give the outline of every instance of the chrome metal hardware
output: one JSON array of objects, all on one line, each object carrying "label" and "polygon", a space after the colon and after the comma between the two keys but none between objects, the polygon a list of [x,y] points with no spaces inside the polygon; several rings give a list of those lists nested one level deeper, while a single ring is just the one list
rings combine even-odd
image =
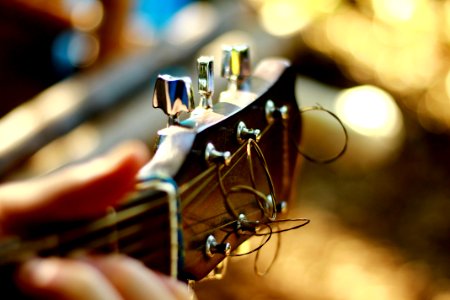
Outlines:
[{"label": "chrome metal hardware", "polygon": [[207,256],[212,257],[216,254],[219,254],[227,256],[230,255],[231,251],[231,244],[227,242],[228,243],[218,243],[213,235],[209,235],[206,240],[205,248],[205,252]]},{"label": "chrome metal hardware", "polygon": [[239,45],[235,46],[224,46],[222,50],[223,52],[222,63],[221,76],[227,79],[229,83],[228,86],[229,89],[235,89],[240,90],[244,88],[244,84],[246,79],[251,76],[251,70],[249,52],[249,47],[246,45]]},{"label": "chrome metal hardware", "polygon": [[277,213],[279,213],[283,214],[287,213],[288,209],[288,205],[286,201],[281,201],[276,205]]},{"label": "chrome metal hardware", "polygon": [[190,77],[175,77],[168,75],[159,75],[156,81],[153,97],[153,107],[162,109],[163,111],[169,118],[168,124],[173,125],[178,124],[178,117],[181,112],[190,112],[194,107],[194,100]]},{"label": "chrome metal hardware", "polygon": [[202,56],[197,59],[198,75],[198,86],[200,98],[199,106],[205,108],[211,108],[213,104],[212,100],[212,96],[214,92],[214,58],[210,56]]},{"label": "chrome metal hardware", "polygon": [[276,218],[277,209],[276,204],[271,194],[269,194],[265,197],[265,201],[264,203],[258,202],[265,215],[266,216],[271,220],[275,220]]},{"label": "chrome metal hardware", "polygon": [[261,137],[261,130],[257,129],[250,129],[246,127],[245,123],[241,121],[241,122],[238,123],[236,135],[238,142],[242,144],[243,143],[248,140],[251,139],[255,140],[258,143]]},{"label": "chrome metal hardware", "polygon": [[231,161],[231,154],[229,151],[225,151],[221,152],[222,151],[217,151],[212,143],[208,143],[205,150],[205,160],[209,163],[225,164],[226,166],[230,165]]},{"label": "chrome metal hardware", "polygon": [[276,119],[280,119],[284,120],[288,119],[288,107],[286,106],[276,107],[273,101],[269,99],[266,103],[265,110],[266,118],[268,122],[269,123],[273,123]]},{"label": "chrome metal hardware", "polygon": [[256,230],[255,224],[249,225],[249,223],[246,217],[243,213],[242,213],[238,215],[238,221],[237,219],[236,229],[239,234],[244,234],[250,232],[254,233]]}]

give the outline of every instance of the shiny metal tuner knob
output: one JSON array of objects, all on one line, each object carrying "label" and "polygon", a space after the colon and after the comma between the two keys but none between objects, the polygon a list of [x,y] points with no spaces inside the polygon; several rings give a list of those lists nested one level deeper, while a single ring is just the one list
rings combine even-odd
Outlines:
[{"label": "shiny metal tuner knob", "polygon": [[236,135],[237,141],[241,144],[250,139],[252,139],[258,143],[261,137],[261,130],[257,129],[249,129],[244,122],[240,121],[237,126]]},{"label": "shiny metal tuner knob", "polygon": [[222,50],[222,63],[221,76],[229,80],[229,85],[235,85],[237,89],[242,89],[242,83],[251,75],[251,71],[249,51],[249,47],[246,45],[238,45],[234,46],[224,46]]},{"label": "shiny metal tuner knob", "polygon": [[208,143],[206,146],[205,152],[205,156],[204,156],[206,161],[211,164],[223,164],[227,166],[231,165],[231,153],[228,151],[217,151],[212,143]]},{"label": "shiny metal tuner knob", "polygon": [[211,108],[213,104],[212,101],[212,96],[214,92],[214,58],[210,56],[202,56],[197,59],[198,75],[198,86],[200,97],[200,101],[199,106],[205,108]]},{"label": "shiny metal tuner knob", "polygon": [[179,124],[178,117],[181,112],[190,112],[194,107],[194,101],[191,80],[189,77],[175,77],[168,75],[159,75],[156,81],[152,102],[153,102],[153,107],[162,109],[169,118],[168,124],[171,125]]},{"label": "shiny metal tuner knob", "polygon": [[288,203],[285,201],[279,201],[281,202],[277,203],[276,208],[278,213],[285,214],[288,212]]},{"label": "shiny metal tuner knob", "polygon": [[228,243],[218,243],[213,235],[209,235],[207,238],[205,246],[205,250],[206,254],[210,257],[213,257],[215,254],[219,254],[227,256],[230,255],[231,251],[231,244],[227,242]]}]

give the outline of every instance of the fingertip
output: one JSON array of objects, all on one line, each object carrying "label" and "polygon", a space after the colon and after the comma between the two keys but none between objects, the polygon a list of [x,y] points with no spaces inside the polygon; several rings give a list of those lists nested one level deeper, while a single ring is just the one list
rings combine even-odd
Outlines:
[{"label": "fingertip", "polygon": [[105,179],[108,180],[118,176],[119,177],[133,181],[136,174],[143,165],[149,161],[150,155],[147,147],[143,142],[136,140],[124,142],[118,145],[104,155],[97,158],[80,166],[80,168],[74,168],[75,172],[81,178],[85,178],[89,181],[95,181],[95,178]]},{"label": "fingertip", "polygon": [[160,274],[156,273],[159,277],[160,279],[166,286],[169,289],[176,299],[191,300],[196,300],[197,298],[193,290],[186,284],[174,278]]},{"label": "fingertip", "polygon": [[142,166],[150,160],[150,154],[148,148],[142,141],[136,140],[133,140],[124,142],[112,150],[106,157],[115,157],[124,159],[128,158],[135,162],[138,166]]},{"label": "fingertip", "polygon": [[42,295],[49,293],[51,287],[54,283],[54,281],[57,277],[60,270],[60,266],[57,260],[50,259],[46,260],[40,259],[33,259],[21,265],[18,269],[16,275],[16,280],[19,287],[27,294]]},{"label": "fingertip", "polygon": [[112,255],[104,257],[86,257],[84,260],[97,268],[107,276],[111,282],[113,282],[125,299],[131,298],[136,299],[165,299],[192,300],[197,299],[189,289],[187,285],[171,277],[161,274],[150,269],[141,262],[132,258],[122,255]]},{"label": "fingertip", "polygon": [[32,297],[36,297],[44,299],[109,299],[113,300],[120,299],[119,295],[111,284],[93,267],[81,261],[56,258],[48,258],[44,259],[34,259],[25,263],[19,267],[17,275],[17,283],[24,293]]}]

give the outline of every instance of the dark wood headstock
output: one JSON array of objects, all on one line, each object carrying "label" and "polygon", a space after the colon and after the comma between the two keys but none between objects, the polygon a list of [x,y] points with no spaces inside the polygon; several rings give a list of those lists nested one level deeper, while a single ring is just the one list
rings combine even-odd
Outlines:
[{"label": "dark wood headstock", "polygon": [[[204,277],[226,257],[225,248],[230,247],[232,251],[251,236],[251,230],[243,233],[239,230],[239,217],[244,216],[246,220],[268,222],[274,215],[276,210],[289,201],[292,181],[296,173],[298,154],[293,142],[298,143],[300,136],[300,116],[294,92],[295,74],[288,62],[282,59],[267,59],[260,63],[251,77],[246,88],[222,92],[219,102],[210,109],[192,113],[193,117],[161,131],[162,142],[152,162],[142,171],[142,178],[152,178],[163,170],[170,170],[171,174],[164,174],[174,179],[180,193],[179,214],[181,250],[178,257],[179,277],[198,280]],[[270,206],[274,204],[249,192],[242,191],[241,186],[251,187],[269,196],[270,192],[267,174],[272,180],[276,203],[270,212],[264,210],[265,205]],[[208,255],[207,241],[212,235],[219,246],[218,254]],[[211,144],[219,156],[215,158],[207,158]],[[169,148],[165,143],[172,145],[183,142],[184,150]],[[248,130],[247,135],[243,132],[239,140],[238,128],[242,129],[243,123]],[[252,157],[253,167],[250,167],[248,159],[248,146]],[[249,146],[247,138],[258,139]],[[261,154],[254,149],[253,144],[260,146]]]}]

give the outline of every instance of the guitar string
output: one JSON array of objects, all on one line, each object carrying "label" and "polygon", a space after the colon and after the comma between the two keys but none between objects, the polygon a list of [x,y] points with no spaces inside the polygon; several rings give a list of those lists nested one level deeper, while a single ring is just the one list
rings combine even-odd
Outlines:
[{"label": "guitar string", "polygon": [[[248,158],[249,154],[241,150],[245,148],[249,149],[248,144],[244,144],[232,155],[233,164],[227,168],[223,174],[218,176],[218,178],[227,177],[229,174],[244,157]],[[213,177],[209,177],[209,181],[203,181],[202,185],[211,187],[209,190],[210,192],[215,190],[215,189],[218,184],[223,192],[224,188],[220,180],[215,181]],[[207,197],[207,191],[205,194],[205,189],[201,186],[194,191],[190,193],[190,198],[198,197],[198,194],[201,192],[203,197]],[[234,220],[225,225],[228,226],[220,226],[215,228],[211,228],[209,231],[203,232],[198,233],[197,235],[204,235],[205,233],[209,233],[222,228],[223,227],[227,227],[238,221]],[[198,223],[205,223],[210,219],[216,218],[220,215],[216,215],[209,218],[204,218],[198,221]],[[267,132],[272,126],[270,123],[262,132],[261,136],[264,136]],[[223,171],[224,165],[215,166],[217,172]],[[234,210],[229,210],[229,212],[232,216],[234,214]],[[183,196],[183,203],[186,203],[186,198]],[[270,177],[270,174],[266,167],[266,172]],[[184,218],[189,217],[189,215],[183,215]],[[191,224],[190,223],[190,227],[197,224],[197,223]],[[240,156],[236,159],[233,159],[235,156]],[[239,188],[237,186],[232,189]],[[250,175],[254,178],[256,176]],[[245,189],[246,187],[240,186]],[[213,183],[209,182],[213,180]],[[242,208],[243,206],[237,207]],[[273,190],[273,186],[271,189]]]},{"label": "guitar string", "polygon": [[[255,274],[262,276],[269,272],[278,256],[281,243],[281,238],[280,234],[284,232],[300,228],[308,224],[311,220],[303,218],[297,218],[293,219],[270,220],[269,224],[265,224],[271,230],[267,235],[270,237],[274,234],[277,234],[277,244],[275,248],[275,252],[273,258],[264,271],[262,273],[258,267],[258,263],[260,255],[260,251],[270,238],[263,240],[259,246],[247,253],[241,254],[244,255],[256,252],[254,263],[254,270]],[[336,119],[342,128],[344,135],[344,144],[341,150],[333,157],[326,159],[316,159],[304,153],[300,148],[293,137],[290,138],[298,152],[300,154],[308,160],[317,163],[327,164],[335,161],[341,157],[346,152],[348,144],[348,133],[346,128],[340,118],[332,112],[319,105],[301,109],[300,113],[317,110],[326,112]],[[248,155],[249,167],[251,171],[252,185],[256,190],[254,176],[254,168],[253,170],[251,155]],[[281,230],[279,224],[286,222],[299,222],[299,224]],[[266,171],[267,164],[258,145],[254,141],[257,154],[262,158],[264,168]],[[278,229],[273,231],[270,224],[275,224]],[[282,123],[287,130],[286,123],[282,119]],[[247,188],[246,191],[251,191],[251,188]],[[273,194],[273,201],[276,203],[275,198]],[[253,236],[257,236],[256,232]],[[271,184],[271,179],[268,179]],[[270,177],[270,173],[267,173]],[[257,194],[255,190],[255,195]]]},{"label": "guitar string", "polygon": [[[214,176],[210,176],[202,181],[199,186],[192,191],[190,191],[189,195],[183,198],[183,203],[189,203],[194,199],[199,199],[199,197],[205,198],[209,194],[207,193],[215,190],[219,184],[216,180]],[[242,153],[237,159],[233,160],[233,164],[228,167],[225,171],[225,175],[223,176],[227,176],[237,165],[244,157],[246,153]],[[180,188],[180,194],[189,191],[186,187],[182,192]],[[222,167],[213,167],[212,170],[223,169]],[[191,189],[195,185],[189,184]],[[242,146],[238,151],[243,150]],[[184,207],[188,205],[186,204],[182,206]],[[207,186],[210,189],[206,189]]]},{"label": "guitar string", "polygon": [[[256,142],[250,139],[247,144],[247,160],[249,165],[252,183],[253,187],[242,185],[232,187],[228,193],[225,190],[223,182],[223,177],[220,172],[221,168],[217,167],[220,188],[226,200],[227,206],[231,214],[237,217],[237,215],[231,205],[228,200],[228,196],[230,192],[238,192],[242,190],[252,193],[258,198],[265,198],[266,202],[268,197],[256,190],[256,183],[251,152],[252,146],[256,151],[265,171],[266,177],[269,183],[271,196],[272,208],[275,209],[276,205],[276,198],[273,187],[273,182],[271,178],[267,163],[261,150]],[[261,249],[270,239],[274,233],[279,233],[299,228],[309,223],[308,219],[299,218],[299,219],[276,220],[276,223],[298,221],[303,222],[298,225],[282,230],[273,231],[271,226],[267,223],[254,222],[258,227],[265,226],[270,229],[269,233],[261,234],[251,232],[251,235],[260,236],[265,236],[266,238],[258,247],[246,253],[240,254],[238,256],[248,255]],[[213,232],[230,226],[234,224],[242,223],[242,220],[237,220],[236,220],[223,224],[222,225],[201,233],[202,234]],[[259,256],[258,254],[255,258],[255,272],[260,275],[267,272],[271,267],[278,255],[279,250],[276,249],[276,253],[272,262],[267,269],[263,272],[258,271],[257,263]],[[267,214],[263,206],[260,201],[256,201],[264,214]],[[253,223],[249,221],[246,221],[246,226]],[[269,219],[273,219],[272,214]],[[277,244],[277,248],[279,247],[279,241]],[[229,232],[230,234],[234,232]]]},{"label": "guitar string", "polygon": [[[131,210],[134,211],[139,207],[134,207],[132,206],[114,213],[114,215],[117,220],[115,224],[111,224],[108,217],[103,217],[79,228],[74,229],[70,231],[70,234],[65,233],[65,241],[74,242],[77,238],[84,237],[85,233],[93,234],[111,226],[117,226],[120,222],[137,216],[141,213],[145,213],[146,209],[139,210],[133,213],[127,213]],[[53,234],[40,238],[38,242],[37,240],[25,242],[19,239],[8,240],[8,248],[16,249],[25,244],[26,248],[30,251],[38,252],[41,251],[47,251],[60,246],[59,238],[59,234]],[[212,167],[202,173],[194,178],[192,184],[203,179],[203,178],[208,176],[211,171],[215,169]],[[150,210],[154,207],[162,203],[154,203],[146,208]],[[261,134],[264,135],[270,127],[270,123]],[[231,156],[233,157],[239,154],[241,147]],[[115,228],[114,234],[118,236],[123,237]],[[95,242],[100,246],[102,243],[98,241]],[[45,243],[39,242],[44,240],[49,241]],[[185,188],[186,189],[190,188],[187,184]],[[223,226],[220,226],[215,229],[219,229]],[[72,238],[68,238],[68,236],[72,235]],[[231,167],[227,173],[231,171]],[[190,202],[187,198],[187,203]],[[147,206],[147,203],[142,205]],[[236,160],[236,165],[238,160]]]},{"label": "guitar string", "polygon": [[[223,179],[224,177],[221,172],[221,168],[217,168],[217,175],[219,187],[223,197],[225,201],[225,207],[229,212],[235,219],[239,219],[239,214],[233,208],[229,198],[230,194],[234,193],[245,192],[251,193],[258,199],[267,200],[267,196],[256,190],[256,184],[255,175],[253,169],[253,163],[251,151],[253,146],[256,150],[258,157],[262,163],[267,180],[269,184],[270,193],[272,197],[272,201],[273,207],[275,207],[276,199],[274,189],[273,182],[270,175],[267,164],[261,150],[258,145],[253,139],[248,139],[246,146],[246,151],[247,161],[250,173],[250,178],[252,186],[240,185],[236,185],[227,192],[224,183]],[[258,204],[262,211],[266,214],[263,203],[257,201]],[[268,216],[268,218],[272,218],[272,216]]]},{"label": "guitar string", "polygon": [[[49,238],[57,235],[48,236],[39,240],[39,242],[33,241],[20,245],[27,250],[25,252],[41,252],[59,248],[63,245],[66,248],[70,248],[70,244],[79,244],[79,239],[90,239],[85,235],[95,235],[100,233],[109,227],[116,227],[122,222],[150,211],[157,206],[165,203],[161,200],[157,202],[146,203],[123,210],[118,212],[116,218],[118,219],[113,223],[111,223],[111,219],[100,219],[89,226],[88,227],[80,228],[65,233],[63,241],[57,242],[52,241],[56,239]],[[89,242],[84,242],[82,247],[75,247],[74,250],[79,250],[80,248],[92,250],[111,245],[111,235],[106,235],[108,236],[99,238],[92,237]],[[132,237],[133,234],[142,234],[142,226],[138,224],[135,224],[122,229],[115,229],[114,235],[119,240]],[[231,226],[237,221],[232,221],[215,227],[201,233],[203,235],[219,230],[225,227]],[[123,248],[120,251],[125,252],[132,251]],[[139,238],[135,243],[140,244]],[[43,239],[50,242],[43,243]],[[128,214],[123,214],[128,211]],[[129,210],[135,210],[132,212]],[[221,215],[227,215],[225,213]]]},{"label": "guitar string", "polygon": [[[63,245],[67,248],[69,244],[77,244],[77,240],[82,239],[86,239],[86,235],[90,234],[94,235],[110,227],[116,227],[122,222],[123,222],[152,210],[157,206],[164,204],[164,201],[157,199],[160,201],[148,202],[133,206],[121,210],[115,213],[115,222],[111,222],[111,218],[107,216],[101,218],[91,223],[80,228],[77,228],[68,232],[65,232],[63,240],[57,243],[44,243],[32,241],[23,245],[23,242],[19,241],[28,251],[39,252],[48,251],[60,246]],[[98,248],[112,244],[108,234],[108,238],[98,238],[93,241],[83,244],[83,247],[88,248]],[[130,235],[129,231],[123,234],[124,229],[117,230],[117,227],[115,229],[114,235],[120,239],[122,239]],[[232,225],[235,221],[230,222],[213,228],[203,233],[203,234],[219,230],[225,227]],[[47,236],[39,240],[46,240],[51,241],[55,240]],[[57,236],[59,235],[51,235],[51,237]],[[225,213],[221,215],[226,215]]]},{"label": "guitar string", "polygon": [[[225,168],[225,165],[213,165],[201,174],[192,179],[188,182],[179,187],[180,191],[180,194],[182,194],[188,190],[193,186],[195,186],[198,182],[203,181],[203,185],[207,185],[204,183],[206,177],[209,176],[209,180],[214,177],[209,175],[218,168],[223,169]],[[233,164],[227,167],[224,176],[228,175],[246,154],[243,150],[246,146],[246,144],[242,144],[231,156],[230,159]],[[184,207],[191,203],[197,197],[192,192],[189,197],[183,198],[182,207]],[[271,129],[273,124],[268,124],[265,129],[261,133],[261,138],[264,137],[267,132]],[[219,184],[214,182],[214,188]]]},{"label": "guitar string", "polygon": [[[261,251],[257,251],[254,260],[253,269],[255,274],[259,276],[264,276],[268,273],[269,273],[276,261],[279,255],[281,247],[281,236],[280,234],[276,234],[275,236],[277,240],[277,245],[276,243],[275,251],[273,257],[269,262],[268,266],[266,267],[264,271],[260,271],[260,269],[258,266],[259,264]],[[272,236],[274,232],[271,226],[269,226],[271,231],[271,235],[269,236]]]},{"label": "guitar string", "polygon": [[[247,158],[248,166],[250,171],[252,186],[256,190],[256,178],[254,170],[254,166],[251,151],[253,149],[255,150],[259,161],[262,165],[265,177],[269,186],[269,192],[271,197],[269,200],[267,195],[265,203],[257,202],[259,203],[263,211],[266,207],[262,204],[271,205],[272,212],[271,216],[267,216],[270,220],[274,220],[276,216],[276,207],[277,199],[273,182],[268,166],[262,151],[258,144],[253,139],[249,139],[247,146]],[[267,202],[268,199],[270,203]]]},{"label": "guitar string", "polygon": [[[143,203],[120,211],[115,214],[115,219],[113,220],[107,216],[99,219],[83,227],[74,229],[70,231],[65,232],[63,236],[59,238],[59,242],[58,244],[59,248],[65,247],[66,248],[70,248],[72,243],[76,245],[80,244],[79,240],[89,239],[90,235],[94,235],[102,233],[102,231],[111,227],[116,228],[114,235],[120,238],[124,238],[123,229],[117,229],[117,227],[122,222],[130,219],[134,217],[137,217],[148,212],[164,203],[163,199],[158,201]],[[92,237],[93,241],[86,242],[82,243],[82,247],[84,248],[96,247],[97,248],[110,245],[110,236],[98,238]],[[51,250],[56,247],[54,245],[42,244],[40,242],[32,241],[28,243],[29,247],[28,248],[26,242],[24,246],[29,251],[42,252]],[[43,239],[48,239],[52,236],[59,236],[57,233],[46,237]],[[82,248],[77,246],[73,248],[78,250]]]},{"label": "guitar string", "polygon": [[[311,106],[300,109],[300,114],[303,114],[307,112],[314,111],[324,112],[328,114],[337,121],[340,127],[342,128],[344,136],[344,143],[341,149],[336,155],[329,158],[319,159],[320,158],[315,158],[307,154],[302,151],[300,145],[296,143],[294,138],[290,139],[293,143],[298,153],[302,155],[306,159],[314,163],[324,164],[328,164],[334,162],[343,156],[347,150],[348,146],[348,142],[349,138],[347,129],[340,118],[334,113],[327,109],[326,109],[319,104],[314,105],[316,106]],[[282,122],[284,126],[286,122]]]},{"label": "guitar string", "polygon": [[[325,109],[319,105],[305,108],[299,112],[304,113],[308,111],[317,110],[326,112],[336,119],[339,124],[342,128],[344,135],[344,144],[341,150],[333,157],[326,159],[317,159],[305,154],[300,148],[293,137],[290,137],[290,141],[292,142],[299,153],[307,159],[313,162],[327,164],[335,161],[344,155],[347,149],[348,143],[348,133],[346,127],[337,115],[330,111]],[[288,219],[271,220],[270,224],[266,224],[270,229],[269,236],[300,228],[310,223],[310,220],[305,218],[292,218]],[[266,269],[262,273],[258,267],[258,261],[261,247],[257,247],[254,264],[254,272],[258,275],[263,275],[269,272],[278,256],[281,242],[281,236],[278,236],[277,245],[275,248],[275,253],[273,258]],[[284,229],[280,229],[279,223],[280,224],[290,222],[299,223]],[[264,160],[264,157],[257,144],[255,143],[257,154]],[[252,173],[252,181],[254,180],[253,171],[254,170],[251,165],[251,155],[248,156],[250,164],[250,169]],[[277,230],[272,230],[271,224],[276,224]],[[282,123],[285,127],[288,133],[290,134],[286,127],[286,122],[282,121]],[[268,240],[261,242],[261,246],[266,244]],[[263,164],[265,169],[267,167],[267,163],[264,161]],[[254,183],[252,187],[255,187]]]},{"label": "guitar string", "polygon": [[[257,201],[258,205],[263,213],[269,220],[274,218],[274,214],[276,207],[276,195],[275,195],[273,183],[268,166],[262,151],[258,145],[254,140],[249,139],[246,145],[247,162],[249,166],[252,186],[240,185],[233,186],[227,192],[225,187],[223,178],[227,176],[221,173],[222,167],[216,167],[217,172],[218,182],[220,189],[225,200],[225,206],[229,214],[233,216],[235,220],[228,223],[220,228],[212,228],[206,233],[211,233],[222,228],[224,229],[235,224],[242,224],[242,220],[239,220],[239,215],[232,206],[229,200],[230,194],[246,192],[254,195],[256,199],[260,199],[263,201]],[[252,155],[252,149],[255,149],[259,160],[263,167],[266,178],[269,184],[270,194],[271,195],[270,199],[260,191],[256,190],[256,181],[254,171]],[[265,223],[246,221],[246,227],[251,224],[255,227],[267,226],[270,229],[269,234],[260,234],[253,232],[249,235],[264,236],[268,237],[257,247],[247,253],[239,254],[239,256],[247,255],[257,251],[263,247],[270,239],[271,235],[274,233],[278,233],[299,228],[308,224],[310,220],[301,218],[302,223],[282,231],[278,230],[274,232],[273,231],[269,224]],[[269,199],[273,212],[268,215],[264,205]],[[278,222],[297,221],[293,219],[286,220],[278,220]],[[234,229],[232,231],[228,231],[228,235],[236,232]],[[205,232],[202,232],[196,235],[203,235],[204,237]],[[204,246],[199,246],[197,250],[201,249]],[[225,236],[224,241],[229,237]],[[262,274],[258,270],[257,274]]]},{"label": "guitar string", "polygon": [[[239,155],[238,159],[234,160],[234,164],[225,170],[224,175],[219,175],[219,178],[226,177],[245,155],[246,153],[239,154],[240,150],[244,148],[250,148],[246,145],[242,145],[239,149],[233,156]],[[234,224],[236,224],[237,220],[233,220],[229,222],[216,227],[213,227],[209,230],[200,232],[195,235],[191,236],[191,238],[195,238],[197,236],[203,236],[207,233],[211,233],[218,230],[228,227]],[[208,185],[212,188],[208,191],[215,191],[215,185],[219,182],[220,186],[221,181],[216,181],[212,180],[215,178],[211,178],[207,181],[204,181],[203,185]],[[214,219],[220,216],[218,215],[210,217],[209,219],[201,219],[198,223],[190,224],[189,228],[200,223],[204,223],[209,221],[210,219]],[[203,198],[207,196],[203,188],[199,187],[197,190],[198,193],[194,192],[190,193],[191,197],[195,197],[200,191],[203,195]],[[231,189],[232,192],[239,192],[238,189],[239,188],[245,189],[248,186],[236,186]],[[219,172],[222,170],[223,166],[216,166],[216,170]],[[265,195],[259,193],[259,197],[265,199]],[[263,133],[265,133],[271,126],[267,126]],[[189,217],[189,215],[183,215],[184,219]],[[233,214],[234,210],[229,210],[230,214]],[[209,181],[213,181],[214,183],[211,185]],[[223,184],[220,190],[224,190]],[[254,178],[254,174],[250,175]],[[242,208],[245,206],[241,206],[238,208]],[[267,172],[269,176],[271,175]],[[182,199],[185,201],[185,198]],[[247,157],[249,156],[247,153]],[[225,214],[221,214],[221,216]],[[251,192],[254,193],[254,191]]]},{"label": "guitar string", "polygon": [[[288,231],[300,228],[308,224],[311,220],[303,218],[275,220],[267,216],[267,213],[260,201],[256,200],[262,212],[269,221],[250,221],[243,219],[239,219],[239,214],[233,209],[231,204],[228,200],[229,193],[238,192],[244,192],[253,194],[256,198],[264,199],[266,204],[269,200],[275,210],[276,206],[276,196],[273,187],[273,183],[268,166],[262,151],[256,141],[249,139],[247,143],[247,160],[251,175],[252,186],[239,185],[231,187],[227,192],[219,168],[217,173],[219,185],[225,201],[225,205],[230,212],[237,220],[240,228],[228,232],[222,242],[226,241],[228,236],[241,230],[245,229],[249,231],[249,236],[262,236],[263,238],[260,244],[255,248],[243,253],[230,254],[229,256],[246,256],[256,252],[254,263],[254,273],[262,276],[269,272],[276,260],[279,254],[279,250],[281,246],[281,239],[278,237],[274,256],[264,271],[262,273],[258,265],[260,251],[269,241],[273,234],[279,234]],[[266,199],[269,197],[256,189],[256,181],[254,171],[251,148],[254,148],[263,167],[269,186],[271,199]],[[279,229],[279,224],[290,222],[297,222],[298,220],[300,224],[284,229],[273,230],[271,224],[275,224]],[[268,233],[258,233],[257,230],[261,230],[261,226],[265,226],[269,231]]]},{"label": "guitar string", "polygon": [[[213,227],[212,228],[202,232],[200,234],[204,235],[203,236],[208,233],[216,231],[229,226],[236,222],[232,220],[230,222]],[[239,158],[234,165],[227,170],[226,175],[231,171],[238,162]],[[210,184],[209,192],[210,192],[215,189],[215,186],[211,186]],[[201,187],[197,190],[205,192],[205,188]],[[239,155],[239,151],[234,152],[234,156]],[[217,216],[226,215],[224,212],[223,214]],[[192,228],[192,224],[188,226]],[[265,132],[267,129],[266,127],[266,129]],[[241,157],[243,156],[242,154]],[[191,195],[193,194],[192,192]]]},{"label": "guitar string", "polygon": [[[42,237],[37,240],[25,241],[18,239],[8,240],[8,249],[26,248],[26,252],[40,252],[49,251],[59,247],[61,244],[68,243],[76,243],[76,239],[85,238],[85,234],[95,234],[109,227],[119,225],[119,223],[138,216],[142,213],[153,210],[157,206],[163,204],[163,200],[157,199],[160,201],[148,203],[148,202],[122,209],[115,213],[115,217],[118,223],[114,224],[110,222],[111,218],[107,215],[80,227],[76,228],[64,233],[64,237],[63,241],[59,241],[59,235],[57,233]],[[198,181],[207,176],[215,168],[210,168],[194,178],[193,181]],[[102,239],[92,242],[92,245],[99,247],[106,244]],[[124,238],[125,236],[117,232],[118,236]],[[206,191],[204,187],[202,191]],[[207,183],[209,181],[203,181]],[[210,188],[211,191],[214,188]],[[2,247],[0,247],[1,252]]]},{"label": "guitar string", "polygon": [[[132,207],[119,211],[116,215],[117,219],[115,224],[111,224],[106,220],[101,219],[90,226],[91,230],[91,234],[95,232],[109,227],[112,225],[117,226],[119,222],[124,221],[128,219],[150,210],[155,204],[154,202],[152,206],[145,205],[140,210],[139,207]],[[268,172],[268,167],[261,150],[254,140],[249,140],[247,147],[247,157],[251,173],[252,186],[256,186],[254,173],[253,172],[253,163],[251,157],[251,144],[256,149],[258,156],[262,161],[263,167],[272,190],[273,190],[273,184],[270,177],[270,172]],[[255,249],[243,255],[247,255],[261,249],[268,241],[273,233],[279,233],[298,228],[307,224],[309,220],[306,223],[286,229],[281,231],[273,232],[270,225],[261,223],[257,225],[258,227],[263,226],[268,226],[270,229],[270,233],[265,235],[269,237],[259,246]],[[220,168],[216,168],[219,170],[219,185],[225,197],[229,212],[236,217],[236,214],[229,204],[228,195],[223,186],[222,175],[220,175]],[[239,187],[235,187],[234,192],[238,192],[240,190],[246,190],[254,194],[256,198],[263,199],[264,195],[263,195],[253,187],[237,186]],[[242,220],[240,221],[236,219],[224,225],[218,226],[207,231],[211,232],[222,229],[238,222],[242,223]],[[275,207],[276,202],[275,193],[271,190],[273,206]],[[256,201],[265,215],[266,214],[261,205],[261,201]],[[115,232],[117,237],[123,237],[124,235],[119,232]],[[138,209],[138,211],[134,213],[129,213],[129,210],[135,210]],[[246,225],[251,225],[251,222],[247,222]],[[289,221],[287,220],[278,220],[278,222],[283,221]],[[110,242],[106,244],[110,244]]]},{"label": "guitar string", "polygon": [[[220,188],[225,199],[226,208],[230,214],[236,218],[235,220],[204,232],[203,234],[220,230],[234,224],[242,223],[242,220],[238,221],[238,215],[232,207],[228,197],[232,193],[237,193],[248,192],[254,195],[256,199],[262,200],[266,202],[256,200],[263,213],[267,218],[267,212],[263,204],[267,204],[268,197],[256,189],[256,183],[251,152],[252,146],[256,151],[258,157],[261,161],[270,187],[271,203],[272,207],[275,211],[276,203],[276,196],[273,188],[273,184],[267,164],[261,150],[254,140],[250,139],[247,145],[247,159],[250,171],[252,186],[239,185],[232,187],[227,193],[225,189],[219,167],[218,169],[219,183]],[[273,216],[269,216],[269,223],[253,223],[258,229],[262,226],[269,228],[269,233],[261,234],[251,232],[251,235],[258,236],[264,236],[266,237],[260,245],[254,249],[246,253],[233,255],[231,256],[241,256],[250,254],[256,252],[254,269],[257,274],[261,275],[267,273],[272,266],[278,255],[280,244],[280,239],[278,239],[275,255],[272,261],[264,272],[260,272],[257,266],[257,262],[259,257],[259,251],[270,239],[273,234],[277,234],[299,228],[304,226],[311,221],[303,218],[279,220],[273,220]],[[335,118],[339,122],[343,129],[345,137],[345,143],[343,149],[333,158],[322,160],[315,159],[303,153],[294,139],[294,144],[299,153],[309,160],[321,163],[329,163],[336,160],[343,155],[346,150],[348,141],[348,135],[345,127],[340,119],[336,115],[331,112],[326,110],[319,106],[303,109],[301,113],[311,110],[322,110],[327,112]],[[273,231],[270,223],[292,222],[297,221],[302,223],[285,229]],[[195,178],[201,180],[202,175]],[[246,225],[253,224],[248,221]],[[204,172],[205,175],[210,172]]]}]

